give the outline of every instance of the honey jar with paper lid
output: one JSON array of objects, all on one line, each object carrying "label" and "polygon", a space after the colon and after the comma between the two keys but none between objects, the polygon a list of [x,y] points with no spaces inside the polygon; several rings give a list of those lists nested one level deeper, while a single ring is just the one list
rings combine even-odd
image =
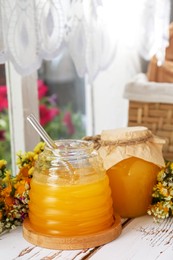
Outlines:
[{"label": "honey jar with paper lid", "polygon": [[165,141],[153,135],[151,131],[145,127],[137,126],[135,127],[129,127],[103,131],[96,142],[97,148],[103,160],[103,163],[108,175],[112,193],[114,211],[122,217],[135,217],[143,215],[147,213],[148,206],[150,205],[152,198],[152,190],[157,180],[157,175],[161,167],[166,165],[162,154],[162,148]]}]

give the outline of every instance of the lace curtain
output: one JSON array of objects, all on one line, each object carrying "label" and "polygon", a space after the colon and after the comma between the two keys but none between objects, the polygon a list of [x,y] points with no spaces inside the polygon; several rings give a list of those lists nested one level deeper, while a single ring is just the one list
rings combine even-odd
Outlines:
[{"label": "lace curtain", "polygon": [[61,53],[63,46],[69,47],[68,48],[78,73],[81,77],[87,74],[91,82],[98,74],[98,73],[108,67],[115,56],[117,43],[123,35],[129,34],[130,38],[124,38],[124,43],[130,48],[138,48],[139,52],[146,60],[156,53],[162,63],[164,59],[164,51],[168,44],[168,27],[170,20],[170,0],[107,0],[7,0],[0,0],[0,64],[10,60],[13,64],[16,70],[22,75],[27,75],[38,69],[41,65],[43,59],[50,60],[57,56]]},{"label": "lace curtain", "polygon": [[160,65],[164,62],[165,54],[165,50],[167,46],[168,48],[169,42],[169,28],[171,13],[171,0],[145,0],[144,3],[141,14],[141,18],[140,21],[141,25],[139,35],[139,51],[144,58],[148,60],[155,54],[158,60],[158,65]]}]

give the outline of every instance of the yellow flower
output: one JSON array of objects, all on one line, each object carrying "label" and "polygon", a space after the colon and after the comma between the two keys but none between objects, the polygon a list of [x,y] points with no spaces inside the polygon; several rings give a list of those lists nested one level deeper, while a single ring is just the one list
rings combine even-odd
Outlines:
[{"label": "yellow flower", "polygon": [[161,169],[157,176],[157,180],[160,181],[162,181],[166,174],[165,173],[163,168],[162,171]]},{"label": "yellow flower", "polygon": [[34,160],[35,162],[38,158],[38,154],[35,154],[34,156]]},{"label": "yellow flower", "polygon": [[0,159],[0,169],[1,169],[7,165],[7,161],[2,159],[1,161]]},{"label": "yellow flower", "polygon": [[170,169],[173,170],[173,162],[171,163],[170,164]]},{"label": "yellow flower", "polygon": [[0,218],[0,234],[6,229],[11,229],[16,226],[22,223],[24,218],[27,217],[28,212],[29,192],[30,187],[30,183],[35,162],[37,160],[38,156],[44,149],[44,143],[39,143],[36,147],[33,152],[26,152],[24,153],[18,152],[17,156],[17,160],[16,165],[17,163],[19,169],[18,173],[15,177],[11,175],[11,172],[6,168],[7,162],[4,160],[0,160]]},{"label": "yellow flower", "polygon": [[5,197],[3,198],[8,197],[9,197],[12,190],[12,187],[10,183],[8,186],[4,188],[1,192],[2,197]]},{"label": "yellow flower", "polygon": [[34,149],[34,153],[38,154],[44,150],[45,144],[44,142],[39,142],[41,143],[38,143]]},{"label": "yellow flower", "polygon": [[22,181],[16,183],[15,186],[16,189],[15,194],[20,196],[21,195],[25,192],[26,188],[26,181],[22,180]]},{"label": "yellow flower", "polygon": [[165,196],[166,197],[169,195],[168,190],[162,185],[164,184],[160,182],[157,184],[157,188],[161,195]]},{"label": "yellow flower", "polygon": [[32,176],[33,170],[34,172],[34,167],[31,167],[28,171],[28,175],[31,176]]},{"label": "yellow flower", "polygon": [[11,172],[7,170],[5,174],[5,176],[2,181],[4,183],[9,183],[11,178]]}]

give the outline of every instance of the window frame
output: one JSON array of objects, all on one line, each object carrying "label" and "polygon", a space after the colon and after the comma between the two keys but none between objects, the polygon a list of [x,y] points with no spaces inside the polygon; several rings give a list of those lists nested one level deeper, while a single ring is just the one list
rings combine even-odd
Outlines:
[{"label": "window frame", "polygon": [[7,92],[8,100],[8,111],[9,115],[10,135],[11,148],[12,168],[12,174],[15,175],[17,174],[17,170],[16,161],[17,152],[21,151],[23,152],[28,151],[32,151],[35,146],[40,140],[40,138],[36,132],[27,120],[27,116],[32,113],[34,114],[37,119],[39,118],[38,101],[37,76],[36,72],[31,75],[23,77],[17,73],[13,66],[11,62],[6,62],[5,64]]}]

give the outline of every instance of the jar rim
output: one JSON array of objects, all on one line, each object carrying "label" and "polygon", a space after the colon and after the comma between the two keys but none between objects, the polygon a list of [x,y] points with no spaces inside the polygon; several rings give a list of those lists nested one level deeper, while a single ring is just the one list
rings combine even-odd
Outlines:
[{"label": "jar rim", "polygon": [[55,140],[55,144],[56,144],[58,148],[57,149],[53,149],[47,146],[44,148],[48,151],[50,151],[54,153],[54,155],[57,151],[57,154],[64,155],[68,154],[68,155],[76,153],[84,153],[91,152],[93,149],[93,142],[80,139],[58,139],[60,140]]}]

